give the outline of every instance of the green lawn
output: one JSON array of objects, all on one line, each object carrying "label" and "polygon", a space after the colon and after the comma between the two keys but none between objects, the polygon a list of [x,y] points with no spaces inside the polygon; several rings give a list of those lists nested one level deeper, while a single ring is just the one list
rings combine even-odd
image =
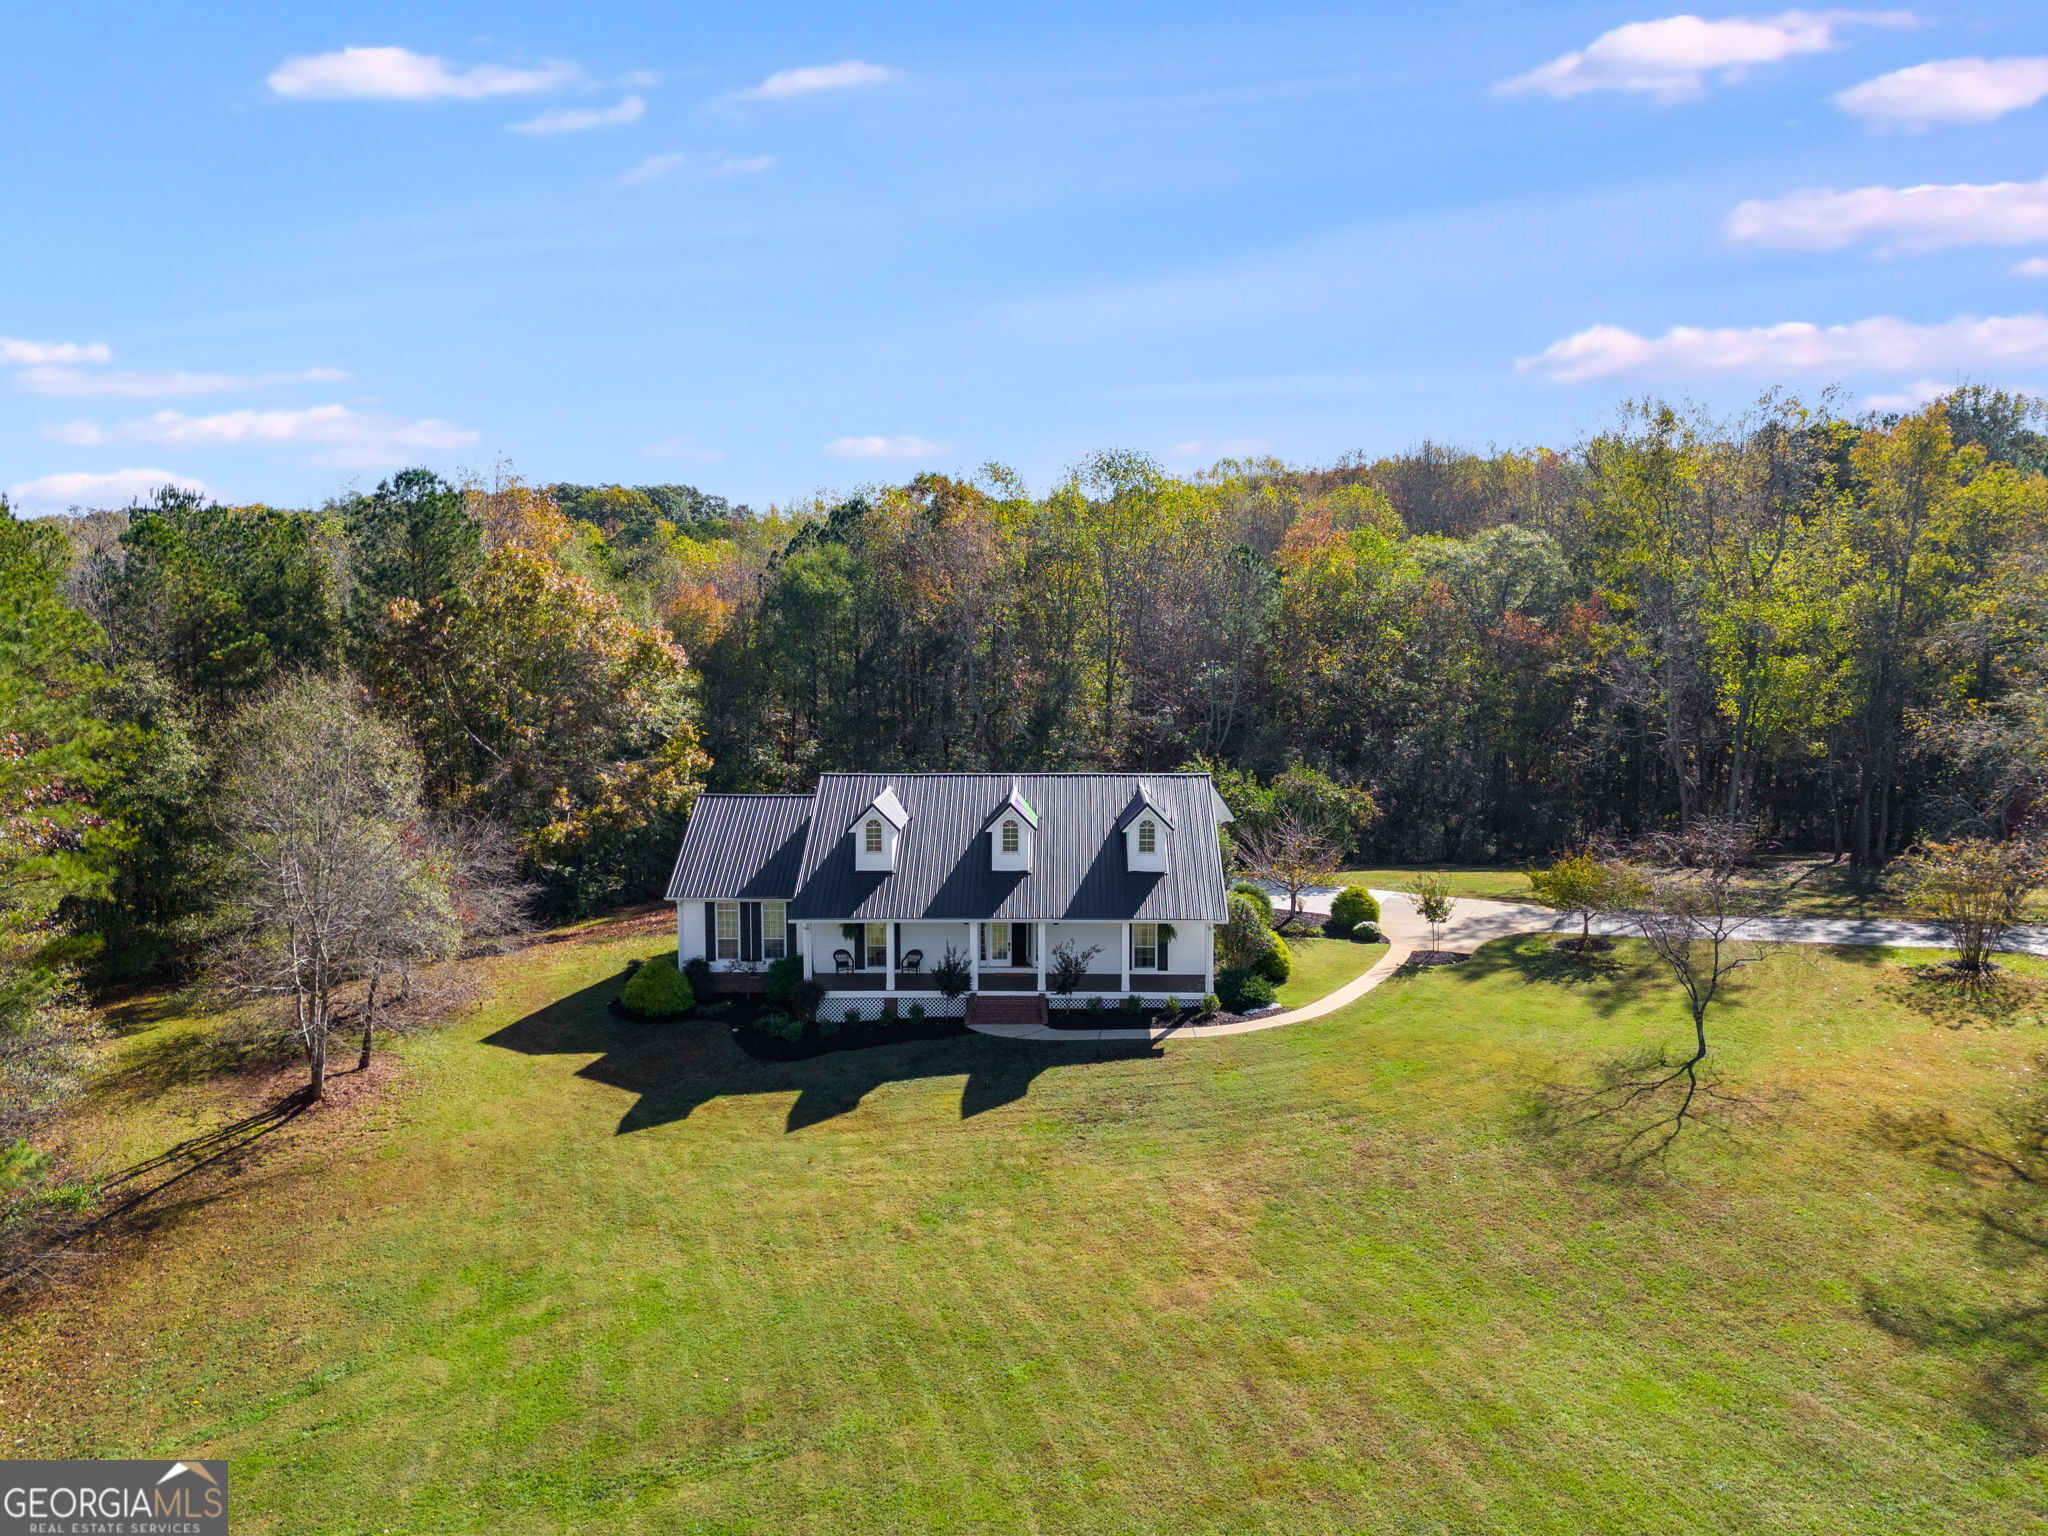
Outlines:
[{"label": "green lawn", "polygon": [[1453,896],[1504,901],[1530,901],[1534,899],[1527,877],[1520,867],[1510,868],[1490,866],[1404,866],[1345,871],[1339,878],[1341,883],[1362,885],[1374,890],[1412,890],[1415,880],[1424,873],[1435,872],[1444,874],[1448,878]]},{"label": "green lawn", "polygon": [[[2030,1084],[2047,1040],[2037,1006],[1998,1020],[1923,1009],[1897,955],[1787,953],[1736,987],[1719,1031],[1720,1057],[1757,1106],[1736,1140],[1700,1136],[1652,1186],[1588,1182],[1520,1138],[1514,1096],[1559,1064],[1675,1037],[1675,997],[1627,945],[1589,971],[1537,939],[1491,945],[1466,964],[1397,978],[1329,1019],[1240,1037],[1131,1046],[964,1037],[771,1066],[743,1058],[714,1026],[629,1026],[603,1011],[624,961],[660,939],[604,925],[490,964],[491,999],[473,1019],[410,1045],[405,1073],[381,1095],[293,1128],[228,1190],[170,1215],[146,1249],[0,1327],[0,1413],[14,1457],[206,1454],[232,1459],[238,1532],[913,1532],[1887,1533],[2036,1532],[2048,1513],[2048,1466],[2029,1407],[2040,1369],[2039,1323],[1983,1327],[2008,1302],[2039,1302],[2043,1274],[1986,1258],[1957,1181],[1874,1135],[1877,1111],[1942,1106],[1973,1124]],[[165,1089],[192,1025],[142,1018],[116,1048],[121,1087],[87,1124],[128,1143],[199,1124],[198,1089]],[[1874,1325],[1872,1302],[1943,1322],[1919,1345]]]},{"label": "green lawn", "polygon": [[1289,980],[1277,989],[1277,1001],[1289,1008],[1298,1007],[1326,996],[1365,972],[1387,952],[1387,944],[1364,944],[1345,939],[1288,935],[1286,941],[1293,960]]}]

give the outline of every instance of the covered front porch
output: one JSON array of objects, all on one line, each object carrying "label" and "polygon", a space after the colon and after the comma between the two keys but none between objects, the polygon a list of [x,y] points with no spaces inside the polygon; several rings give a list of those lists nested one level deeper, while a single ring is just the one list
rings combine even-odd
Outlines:
[{"label": "covered front porch", "polygon": [[854,923],[800,922],[793,925],[806,976],[825,986],[829,995],[878,994],[915,997],[941,994],[933,972],[952,955],[966,962],[969,994],[1044,994],[1054,989],[1054,972],[1062,949],[1087,957],[1087,968],[1073,992],[1077,997],[1198,997],[1214,990],[1214,966],[1210,923],[1004,922],[891,921]]}]

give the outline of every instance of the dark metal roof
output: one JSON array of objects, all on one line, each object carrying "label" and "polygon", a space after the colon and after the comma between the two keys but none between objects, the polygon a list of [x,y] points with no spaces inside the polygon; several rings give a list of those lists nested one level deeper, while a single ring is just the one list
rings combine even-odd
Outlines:
[{"label": "dark metal roof", "polygon": [[983,822],[980,830],[985,832],[1008,812],[1014,811],[1034,830],[1039,826],[1039,816],[1023,795],[1021,789],[1013,777],[1009,794],[991,810]]},{"label": "dark metal roof", "polygon": [[[1227,916],[1216,798],[1206,774],[871,774],[824,774],[819,781],[790,916],[799,920],[914,920],[1224,921]],[[893,788],[907,812],[892,872],[857,872],[847,828],[887,788]],[[1015,786],[1039,815],[1031,872],[995,872],[981,831]],[[1144,786],[1164,820],[1167,871],[1130,873],[1116,821]]]},{"label": "dark metal roof", "polygon": [[668,900],[737,899],[789,899],[795,895],[813,796],[805,794],[707,794],[700,796],[690,818],[667,892]]}]

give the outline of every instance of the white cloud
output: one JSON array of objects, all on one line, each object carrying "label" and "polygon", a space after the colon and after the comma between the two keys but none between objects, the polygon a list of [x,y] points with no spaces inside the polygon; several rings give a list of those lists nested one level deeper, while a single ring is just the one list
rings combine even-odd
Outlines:
[{"label": "white cloud", "polygon": [[834,457],[852,459],[913,459],[926,458],[946,451],[946,445],[913,435],[897,436],[849,436],[838,438],[826,445],[824,451]]},{"label": "white cloud", "polygon": [[56,473],[16,483],[9,487],[9,497],[18,506],[60,509],[71,507],[123,506],[152,495],[157,489],[169,485],[200,492],[207,490],[201,481],[163,469],[135,468],[100,473],[88,472]]},{"label": "white cloud", "polygon": [[2013,275],[2032,278],[2048,278],[2048,257],[2038,256],[2019,261],[2011,270]]},{"label": "white cloud", "polygon": [[646,446],[642,451],[651,456],[676,458],[694,462],[710,463],[720,461],[726,457],[724,450],[704,444],[691,435],[677,434],[659,440]]},{"label": "white cloud", "polygon": [[14,386],[26,392],[45,396],[145,398],[217,393],[303,382],[334,382],[350,377],[344,369],[320,368],[255,375],[237,375],[180,370],[99,372],[60,366],[29,367],[13,375]]},{"label": "white cloud", "polygon": [[776,72],[751,89],[738,93],[739,99],[773,101],[821,92],[878,85],[897,78],[896,71],[859,60],[849,60],[833,64],[795,68]]},{"label": "white cloud", "polygon": [[509,131],[541,136],[580,132],[638,122],[644,114],[645,100],[637,95],[627,95],[613,107],[597,109],[563,109],[544,112],[529,120],[508,125]]},{"label": "white cloud", "polygon": [[1874,186],[1845,191],[1826,189],[1801,190],[1779,198],[1746,201],[1730,212],[1724,227],[1729,238],[1737,242],[1799,249],[1834,250],[1865,243],[1875,244],[1880,254],[1932,251],[1969,246],[2013,245],[2048,241],[2048,177],[2036,182],[1931,184],[1900,188]]},{"label": "white cloud", "polygon": [[308,447],[318,449],[311,462],[349,467],[370,467],[397,462],[417,453],[465,447],[477,441],[478,433],[434,418],[406,420],[332,404],[300,409],[242,409],[200,417],[170,410],[107,427],[82,419],[45,429],[44,435],[76,446],[121,441],[184,449],[219,447]]},{"label": "white cloud", "polygon": [[1865,404],[1869,409],[1876,410],[1910,412],[1950,393],[1956,386],[1927,379],[1920,379],[1904,385],[1897,392],[1874,394],[1866,397]]},{"label": "white cloud", "polygon": [[747,157],[728,155],[700,157],[678,152],[650,155],[619,176],[617,184],[624,187],[651,184],[694,166],[696,179],[710,179],[765,172],[776,163],[774,155],[763,155]]},{"label": "white cloud", "polygon": [[111,349],[103,343],[90,344],[38,342],[0,336],[0,365],[19,366],[104,363],[112,357]]},{"label": "white cloud", "polygon": [[268,85],[275,94],[298,99],[376,99],[395,100],[472,99],[547,91],[575,82],[582,74],[575,66],[558,62],[531,68],[486,64],[463,67],[401,47],[348,47],[331,53],[290,57],[268,76]]},{"label": "white cloud", "polygon": [[1986,123],[2012,111],[2033,105],[2048,94],[2048,56],[1987,59],[1976,57],[1936,61],[1888,73],[1837,93],[1833,99],[1842,110],[1872,126],[1919,130],[1938,123]]},{"label": "white cloud", "polygon": [[1268,440],[1253,438],[1229,438],[1215,441],[1191,441],[1182,443],[1169,450],[1170,457],[1189,459],[1209,459],[1242,458],[1263,455],[1270,452],[1273,446]]},{"label": "white cloud", "polygon": [[1595,326],[1557,342],[1537,356],[1517,360],[1517,367],[1564,383],[1621,376],[1794,375],[1834,376],[2048,364],[2048,315],[2024,314],[2001,317],[1962,316],[1939,324],[1919,325],[1891,317],[1877,317],[1828,328],[1805,322],[1743,328],[1676,327],[1653,339],[1612,325]]},{"label": "white cloud", "polygon": [[1791,11],[1772,17],[1707,20],[1689,14],[1620,26],[1600,35],[1587,46],[1495,87],[1499,94],[1539,93],[1562,99],[1605,89],[1644,94],[1666,104],[1702,96],[1709,73],[1734,80],[1749,66],[1777,62],[1796,55],[1827,50],[1835,45],[1835,28],[1845,24],[1911,26],[1918,20],[1911,12]]}]

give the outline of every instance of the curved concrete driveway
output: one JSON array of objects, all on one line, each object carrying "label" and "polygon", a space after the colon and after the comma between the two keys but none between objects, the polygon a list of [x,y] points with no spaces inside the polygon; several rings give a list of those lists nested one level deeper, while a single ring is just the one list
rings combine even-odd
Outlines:
[{"label": "curved concrete driveway", "polygon": [[[1381,926],[1391,944],[1387,953],[1361,976],[1321,998],[1299,1008],[1225,1024],[1141,1028],[1057,1029],[1041,1025],[974,1025],[977,1032],[1019,1039],[1075,1041],[1157,1040],[1232,1035],[1272,1029],[1321,1017],[1345,1006],[1381,984],[1430,941],[1428,927],[1415,912],[1412,897],[1403,892],[1375,890],[1382,909]],[[1754,918],[1755,934],[1780,942],[1850,946],[1948,948],[1948,937],[1937,925],[1902,921],[1844,919]],[[1452,916],[1440,931],[1441,948],[1467,952],[1495,939],[1536,932],[1569,931],[1575,922],[1534,904],[1460,898],[1454,901]],[[2008,950],[2048,956],[2048,928],[2015,929],[2004,947]],[[1327,913],[1335,888],[1304,893],[1304,910]],[[1627,935],[1629,926],[1620,918],[1594,921],[1593,932],[1608,936]]]}]

